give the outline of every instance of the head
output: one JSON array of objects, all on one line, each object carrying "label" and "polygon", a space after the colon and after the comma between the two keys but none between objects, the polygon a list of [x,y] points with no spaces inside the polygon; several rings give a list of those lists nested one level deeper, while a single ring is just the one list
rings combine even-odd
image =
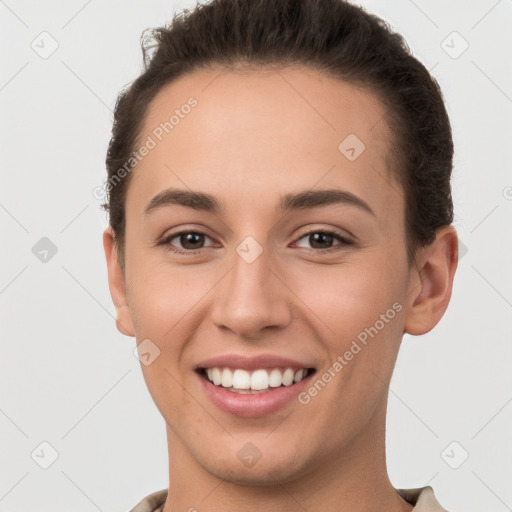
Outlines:
[{"label": "head", "polygon": [[[411,55],[403,39],[380,19],[342,0],[216,0],[176,16],[169,26],[153,30],[142,39],[146,69],[118,98],[107,159],[109,227],[103,237],[119,331],[156,346],[160,355],[142,370],[151,394],[167,423],[176,453],[210,473],[244,482],[267,482],[270,474],[284,480],[303,474],[342,452],[354,462],[359,452],[375,450],[381,440],[388,384],[404,332],[420,335],[434,328],[448,306],[458,255],[450,186],[453,150],[450,125],[439,86],[422,64]],[[303,395],[278,411],[262,416],[234,415],[218,408],[205,394],[199,364],[209,358],[229,354],[248,357],[272,354],[301,361],[311,369]],[[257,466],[245,468],[235,454],[249,441],[263,456]]]}]

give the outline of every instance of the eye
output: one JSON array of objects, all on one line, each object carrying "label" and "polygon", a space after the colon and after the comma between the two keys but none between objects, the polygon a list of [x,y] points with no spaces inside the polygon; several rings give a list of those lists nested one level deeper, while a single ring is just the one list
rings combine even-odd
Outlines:
[{"label": "eye", "polygon": [[[211,240],[206,234],[199,231],[188,231],[184,230],[168,235],[157,244],[164,246],[166,250],[181,254],[191,255],[200,250],[209,247],[211,247],[215,244],[204,245],[206,239]],[[304,234],[299,238],[297,243],[304,239],[312,245],[312,249],[301,245],[298,246],[314,252],[323,252],[336,250],[345,246],[353,245],[353,241],[334,231],[314,229]],[[176,243],[182,246],[176,248]],[[340,243],[332,245],[336,241]]]},{"label": "eye", "polygon": [[[204,248],[203,243],[204,245],[205,238],[210,239],[207,235],[201,232],[195,231],[182,231],[171,234],[163,239],[158,245],[164,245],[166,249],[178,253],[184,254],[193,252]],[[180,248],[173,247],[173,240],[177,240],[182,247]]]},{"label": "eye", "polygon": [[[353,245],[353,241],[334,231],[326,230],[312,230],[306,233],[299,238],[299,242],[306,238],[306,242],[312,245],[312,249],[305,247],[306,249],[315,250],[319,249],[328,250],[336,250],[336,246]],[[334,241],[341,242],[334,246],[333,245]]]}]

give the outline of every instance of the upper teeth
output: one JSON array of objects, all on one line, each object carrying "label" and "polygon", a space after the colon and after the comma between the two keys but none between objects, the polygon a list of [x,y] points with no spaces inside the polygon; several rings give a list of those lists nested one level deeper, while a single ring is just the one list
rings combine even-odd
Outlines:
[{"label": "upper teeth", "polygon": [[206,369],[208,379],[215,385],[228,388],[232,387],[236,389],[264,390],[270,387],[278,387],[282,385],[289,386],[302,380],[307,375],[308,369],[302,369],[295,371],[291,368],[287,368],[283,373],[278,369],[274,369],[270,371],[263,369],[256,370],[251,373],[242,369],[236,369],[233,371],[228,368],[213,367]]}]

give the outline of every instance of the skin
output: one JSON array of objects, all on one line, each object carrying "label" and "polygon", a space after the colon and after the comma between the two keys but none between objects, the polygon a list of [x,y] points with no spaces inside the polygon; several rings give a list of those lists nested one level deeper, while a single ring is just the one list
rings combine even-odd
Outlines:
[{"label": "skin", "polygon": [[[391,143],[382,105],[372,93],[311,70],[287,68],[277,71],[271,68],[255,70],[200,70],[183,77],[163,88],[150,106],[141,134],[141,141],[193,95],[199,104],[135,167],[126,198],[125,270],[119,263],[110,227],[103,236],[111,295],[117,310],[117,329],[140,342],[148,337],[162,352],[150,366],[140,365],[149,390],[166,423],[169,457],[169,494],[163,512],[187,511],[193,507],[202,512],[335,510],[357,512],[379,510],[410,511],[413,507],[399,496],[386,474],[385,428],[388,388],[403,334],[421,335],[433,329],[448,307],[457,263],[457,234],[452,226],[441,227],[433,244],[420,250],[412,267],[407,266],[403,192],[386,165]],[[306,405],[293,400],[277,412],[258,418],[240,418],[219,410],[204,393],[192,368],[204,358],[230,353],[253,355],[269,353],[311,362],[320,375],[350,348],[352,341],[398,301],[403,309]],[[349,191],[367,202],[375,216],[350,205],[329,205],[281,214],[276,208],[281,195],[292,192],[332,188]],[[153,197],[170,186],[213,194],[225,209],[217,215],[177,205],[167,205],[146,216],[143,210]],[[171,241],[176,249],[199,248],[194,255],[179,255],[157,242],[182,228],[207,234],[194,247],[178,237]],[[340,142],[353,132],[367,147],[355,161],[350,161],[337,149]],[[249,264],[235,250],[248,235],[254,238],[264,251]],[[334,229],[355,242],[351,246],[334,239],[318,243],[304,234],[315,227],[317,233]],[[252,468],[241,463],[236,453],[249,441],[263,454]]]}]

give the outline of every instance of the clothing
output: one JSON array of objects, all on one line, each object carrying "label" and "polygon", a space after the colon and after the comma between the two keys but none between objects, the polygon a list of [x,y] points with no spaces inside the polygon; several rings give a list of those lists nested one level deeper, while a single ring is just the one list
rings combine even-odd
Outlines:
[{"label": "clothing", "polygon": [[[402,498],[414,506],[413,512],[449,512],[439,504],[434,494],[433,488],[430,485],[425,487],[412,489],[396,489]],[[147,496],[138,503],[130,512],[162,512],[167,497],[168,489],[163,489]]]}]

